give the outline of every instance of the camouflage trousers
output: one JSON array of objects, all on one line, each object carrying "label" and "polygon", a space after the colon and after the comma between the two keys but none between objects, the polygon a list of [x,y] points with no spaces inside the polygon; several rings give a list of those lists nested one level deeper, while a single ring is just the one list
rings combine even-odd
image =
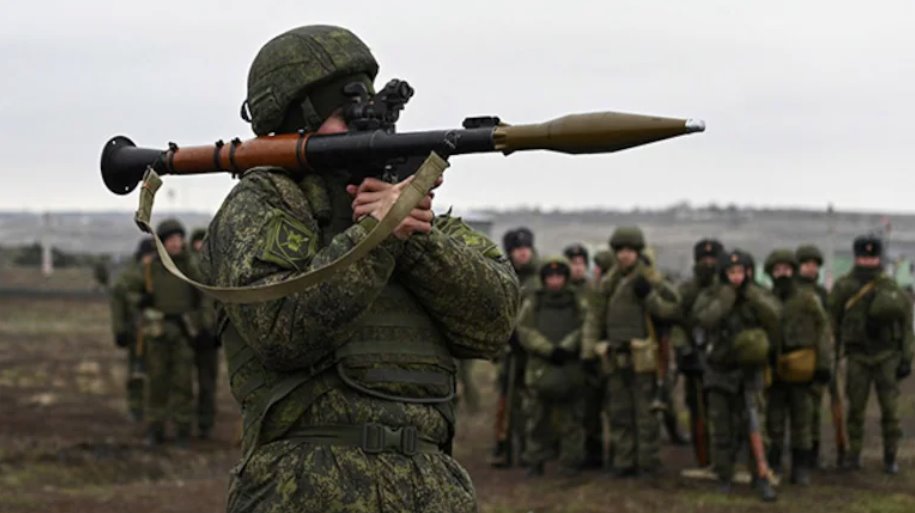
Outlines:
[{"label": "camouflage trousers", "polygon": [[193,419],[193,399],[192,371],[194,359],[193,350],[187,337],[176,323],[166,322],[163,336],[145,340],[147,375],[147,405],[146,418],[152,424],[161,424],[168,420],[172,420],[176,426],[189,429]]},{"label": "camouflage trousers", "polygon": [[215,339],[194,346],[194,363],[196,368],[197,388],[197,424],[201,431],[208,431],[214,425],[216,410],[216,396],[219,365],[219,351]]},{"label": "camouflage trousers", "polygon": [[126,395],[128,412],[137,417],[142,417],[144,411],[146,374],[145,355],[138,354],[138,348],[137,344],[132,344],[127,347],[127,366]]},{"label": "camouflage trousers", "polygon": [[584,418],[584,402],[582,397],[573,397],[566,400],[548,400],[532,392],[526,392],[524,399],[525,425],[525,444],[524,461],[530,464],[541,463],[556,457],[558,447],[558,459],[561,466],[569,468],[579,468],[584,458],[585,430],[583,422]]},{"label": "camouflage trousers", "polygon": [[740,447],[747,447],[751,468],[755,468],[756,462],[748,442],[749,428],[745,399],[742,392],[733,393],[716,388],[711,388],[707,392],[710,424],[711,454],[711,459],[713,470],[721,481],[731,481],[735,473],[735,465]]},{"label": "camouflage trousers", "polygon": [[823,400],[827,386],[815,383],[809,389],[811,404],[811,440],[812,446],[820,443],[820,435],[822,418]]},{"label": "camouflage trousers", "polygon": [[895,451],[902,435],[898,413],[898,399],[900,394],[896,372],[900,362],[900,354],[892,353],[882,358],[872,358],[851,354],[847,356],[846,393],[848,403],[847,428],[851,454],[860,454],[863,444],[865,418],[867,405],[872,384],[875,389],[881,413],[881,421],[883,444],[885,450]]},{"label": "camouflage trousers", "polygon": [[241,475],[234,475],[230,481],[227,511],[231,513],[326,513],[347,512],[351,513],[400,512],[474,512],[478,510],[473,487],[468,474],[451,457],[441,453],[422,453],[412,456],[391,453],[367,454],[357,447],[312,444],[305,441],[291,439],[275,441],[258,448]]},{"label": "camouflage trousers", "polygon": [[784,443],[786,431],[786,424],[790,422],[790,446],[792,450],[808,450],[812,447],[811,428],[811,410],[812,406],[810,390],[813,384],[795,384],[775,381],[768,390],[766,421],[766,430],[772,446],[779,454]]},{"label": "camouflage trousers", "polygon": [[587,376],[586,385],[583,392],[584,457],[587,462],[596,466],[602,464],[604,456],[604,438],[602,417],[606,396],[606,383],[602,376]]},{"label": "camouflage trousers", "polygon": [[610,420],[613,451],[613,466],[617,469],[629,469],[634,468],[646,471],[655,471],[659,466],[660,426],[650,406],[655,397],[656,383],[655,374],[636,374],[630,368],[614,370],[607,378],[607,393],[612,400],[608,403],[608,416]]}]

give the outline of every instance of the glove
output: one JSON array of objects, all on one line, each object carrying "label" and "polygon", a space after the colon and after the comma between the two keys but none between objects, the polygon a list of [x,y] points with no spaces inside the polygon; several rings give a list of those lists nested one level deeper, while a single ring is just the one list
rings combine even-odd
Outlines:
[{"label": "glove", "polygon": [[130,333],[124,332],[116,334],[115,339],[115,343],[117,347],[122,348],[126,348],[131,344],[132,340]]},{"label": "glove", "polygon": [[149,308],[153,306],[153,296],[147,293],[143,293],[140,298],[138,306],[141,309]]},{"label": "glove", "polygon": [[902,361],[897,368],[896,372],[896,376],[898,380],[903,379],[907,377],[911,374],[911,361]]},{"label": "glove", "polygon": [[549,358],[550,362],[557,365],[561,365],[575,358],[575,354],[574,353],[561,347],[556,347],[551,351]]},{"label": "glove", "polygon": [[635,278],[633,285],[633,289],[634,293],[638,299],[643,299],[649,295],[652,290],[653,286],[644,275],[640,275]]},{"label": "glove", "polygon": [[823,384],[823,385],[827,384],[831,381],[832,377],[832,372],[828,369],[815,369],[813,377],[813,381],[816,383]]}]

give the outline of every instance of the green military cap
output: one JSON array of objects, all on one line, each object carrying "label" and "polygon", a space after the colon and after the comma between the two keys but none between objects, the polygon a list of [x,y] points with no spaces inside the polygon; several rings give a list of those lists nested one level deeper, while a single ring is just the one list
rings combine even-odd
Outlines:
[{"label": "green military cap", "polygon": [[207,231],[205,228],[197,228],[192,231],[190,239],[191,243],[196,242],[204,239],[206,235]]},{"label": "green military cap", "polygon": [[795,255],[795,252],[789,249],[783,248],[774,250],[767,256],[764,267],[765,272],[771,276],[773,270],[776,264],[782,263],[789,264],[792,268],[796,270],[798,265]]},{"label": "green military cap", "polygon": [[567,278],[569,278],[571,273],[568,259],[561,256],[555,256],[547,259],[543,262],[539,270],[541,279],[542,281],[546,276],[558,274],[563,275]]},{"label": "green military cap", "polygon": [[640,252],[644,248],[645,244],[644,236],[642,230],[637,227],[632,226],[628,227],[618,227],[613,233],[609,241],[611,248],[615,251],[625,248],[630,248]]},{"label": "green military cap", "polygon": [[816,261],[818,265],[822,266],[824,261],[823,255],[817,246],[808,244],[799,246],[795,252],[795,256],[798,263],[802,263],[808,261]]}]

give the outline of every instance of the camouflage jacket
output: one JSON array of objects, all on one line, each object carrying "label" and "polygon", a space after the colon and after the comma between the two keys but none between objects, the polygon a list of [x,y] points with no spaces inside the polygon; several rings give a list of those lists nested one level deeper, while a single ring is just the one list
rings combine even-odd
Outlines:
[{"label": "camouflage jacket", "polygon": [[814,289],[793,283],[791,288],[784,297],[776,296],[781,301],[781,336],[778,346],[774,348],[777,354],[788,353],[797,349],[809,347],[815,348],[817,356],[816,363],[816,369],[830,370],[832,365],[832,335],[829,318]]}]

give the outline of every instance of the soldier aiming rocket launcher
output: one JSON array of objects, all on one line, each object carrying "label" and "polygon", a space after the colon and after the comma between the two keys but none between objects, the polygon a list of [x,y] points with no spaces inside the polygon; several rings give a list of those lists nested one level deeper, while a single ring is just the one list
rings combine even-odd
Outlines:
[{"label": "soldier aiming rocket launcher", "polygon": [[359,172],[351,178],[357,183],[370,175],[393,182],[412,175],[432,151],[446,159],[451,156],[476,153],[501,152],[506,155],[516,151],[541,149],[571,154],[609,153],[690,133],[704,131],[704,123],[699,121],[607,112],[567,115],[544,123],[525,125],[506,125],[498,117],[473,117],[464,120],[463,128],[416,132],[396,133],[395,128],[400,112],[413,94],[413,90],[405,81],[393,80],[373,96],[362,83],[354,82],[344,86],[344,92],[351,100],[342,113],[350,131],[342,134],[318,134],[304,132],[263,136],[244,141],[236,138],[227,143],[218,140],[214,145],[180,147],[171,142],[166,150],[139,148],[127,137],[117,136],[109,140],[104,147],[101,160],[102,177],[108,189],[117,194],[132,192],[149,167],[159,174],[185,175],[224,172],[238,174],[255,166],[277,166],[296,173],[343,169]]}]

